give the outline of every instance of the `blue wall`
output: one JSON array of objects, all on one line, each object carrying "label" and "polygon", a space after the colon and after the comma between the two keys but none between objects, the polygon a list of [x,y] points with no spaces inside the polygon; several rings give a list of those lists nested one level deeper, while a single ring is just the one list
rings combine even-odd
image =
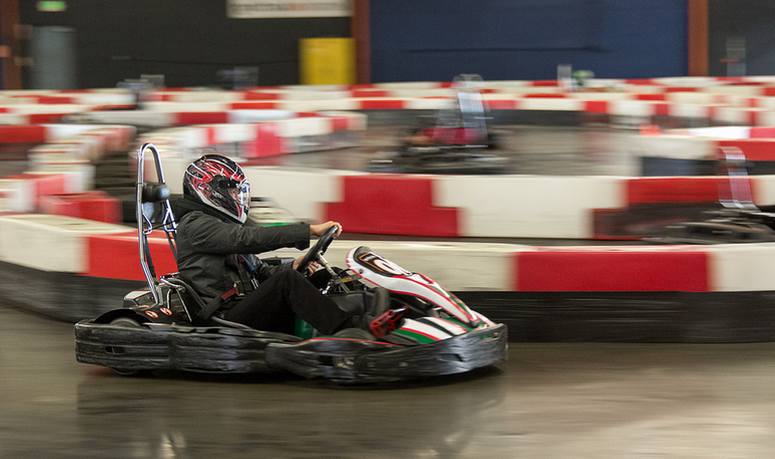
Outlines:
[{"label": "blue wall", "polygon": [[372,81],[396,81],[449,80],[458,73],[479,73],[486,79],[554,79],[557,64],[570,63],[576,69],[590,69],[599,77],[620,78],[686,75],[687,71],[687,13],[686,0],[371,0]]}]

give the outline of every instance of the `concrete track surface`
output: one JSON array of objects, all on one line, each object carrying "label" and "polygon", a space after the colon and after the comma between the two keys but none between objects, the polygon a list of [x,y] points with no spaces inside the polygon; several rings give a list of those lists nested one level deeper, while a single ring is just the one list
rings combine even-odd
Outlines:
[{"label": "concrete track surface", "polygon": [[761,458],[775,455],[775,398],[771,386],[775,373],[775,344],[725,345],[693,345],[511,344],[510,359],[503,367],[463,376],[401,386],[345,388],[288,377],[223,377],[208,375],[164,374],[141,378],[121,378],[103,369],[74,362],[72,325],[0,307],[0,458],[152,458],[345,457],[362,458],[403,457],[561,457],[686,457]]}]

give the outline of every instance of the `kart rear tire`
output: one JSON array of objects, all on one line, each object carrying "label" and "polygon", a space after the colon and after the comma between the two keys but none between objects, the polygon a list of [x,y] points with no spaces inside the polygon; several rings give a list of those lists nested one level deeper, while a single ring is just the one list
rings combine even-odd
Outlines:
[{"label": "kart rear tire", "polygon": [[[112,320],[109,325],[125,327],[130,328],[143,328],[143,325],[138,321],[129,317],[120,317]],[[143,370],[127,369],[118,368],[110,367],[111,371],[115,374],[119,376],[128,377],[138,376],[148,372]]]}]

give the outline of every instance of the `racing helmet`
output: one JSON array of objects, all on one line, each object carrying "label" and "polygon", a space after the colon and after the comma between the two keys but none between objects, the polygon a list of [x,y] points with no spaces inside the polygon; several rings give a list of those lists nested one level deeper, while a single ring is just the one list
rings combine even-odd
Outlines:
[{"label": "racing helmet", "polygon": [[186,169],[183,180],[183,194],[215,209],[224,215],[240,223],[245,223],[249,209],[250,201],[250,186],[241,167],[234,161],[224,156],[215,154],[207,154],[193,162]]}]

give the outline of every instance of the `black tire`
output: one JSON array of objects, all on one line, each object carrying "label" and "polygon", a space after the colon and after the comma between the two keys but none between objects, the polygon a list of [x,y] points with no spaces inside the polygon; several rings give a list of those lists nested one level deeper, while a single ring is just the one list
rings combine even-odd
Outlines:
[{"label": "black tire", "polygon": [[[143,328],[143,326],[138,320],[128,317],[120,317],[112,320],[109,325],[125,327],[130,328]],[[148,372],[143,370],[128,369],[116,368],[111,368],[112,372],[117,375],[127,377],[138,376]]]}]

